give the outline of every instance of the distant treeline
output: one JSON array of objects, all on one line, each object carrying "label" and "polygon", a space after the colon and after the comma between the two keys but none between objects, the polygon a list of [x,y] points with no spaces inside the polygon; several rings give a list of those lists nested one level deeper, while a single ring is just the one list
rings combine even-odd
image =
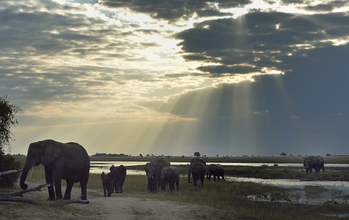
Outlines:
[{"label": "distant treeline", "polygon": [[102,153],[97,153],[94,155],[91,156],[94,157],[128,157],[132,155],[121,154],[123,153],[119,154],[112,154],[108,153],[110,154]]}]

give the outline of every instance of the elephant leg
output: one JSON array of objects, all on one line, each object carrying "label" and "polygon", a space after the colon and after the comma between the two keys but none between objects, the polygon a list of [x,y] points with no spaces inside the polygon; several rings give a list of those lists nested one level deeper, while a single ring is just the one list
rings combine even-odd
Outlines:
[{"label": "elephant leg", "polygon": [[67,180],[66,181],[67,185],[66,190],[64,196],[64,200],[70,200],[71,198],[71,192],[74,182],[75,181]]},{"label": "elephant leg", "polygon": [[53,201],[55,200],[55,196],[53,182],[52,168],[48,166],[45,166],[45,175],[46,183],[51,185],[48,188],[49,197],[48,199],[49,201]]},{"label": "elephant leg", "polygon": [[123,187],[122,189],[123,185],[123,181],[121,177],[118,181],[117,188],[118,186],[117,191],[114,191],[118,193],[123,193]]},{"label": "elephant leg", "polygon": [[194,186],[197,186],[197,179],[198,181],[196,174],[193,174],[193,178]]},{"label": "elephant leg", "polygon": [[56,198],[59,199],[57,200],[62,199],[61,183],[61,178],[57,176],[55,176],[54,179],[55,188],[56,194]]},{"label": "elephant leg", "polygon": [[107,187],[105,182],[103,182],[103,185],[104,197],[108,196],[107,195],[107,191],[106,193],[107,190],[106,189]]},{"label": "elephant leg", "polygon": [[80,178],[81,193],[81,197],[82,195],[81,199],[83,200],[87,200],[87,187],[89,176],[89,169],[86,169],[84,172],[84,173],[81,179]]},{"label": "elephant leg", "polygon": [[149,178],[148,176],[148,192],[151,193],[152,191],[152,178]]},{"label": "elephant leg", "polygon": [[114,190],[115,193],[119,193],[120,190],[120,186],[119,181],[121,180],[117,179],[115,181],[115,188],[114,186],[115,190],[114,188],[115,192]]}]

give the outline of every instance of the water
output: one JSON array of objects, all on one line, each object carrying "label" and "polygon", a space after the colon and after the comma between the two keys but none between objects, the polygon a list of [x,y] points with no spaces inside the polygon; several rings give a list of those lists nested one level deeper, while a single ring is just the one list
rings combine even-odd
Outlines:
[{"label": "water", "polygon": [[[151,161],[91,161],[91,166],[90,173],[97,174],[99,174],[103,172],[107,173],[108,172],[111,165],[118,166],[123,165],[127,167],[143,165]],[[224,166],[246,166],[259,167],[264,165],[265,166],[273,166],[276,164],[274,163],[218,163]],[[298,167],[303,168],[303,164],[301,163],[278,163],[279,168],[280,167]],[[136,170],[132,170],[128,169],[126,174],[133,175],[142,175],[146,173],[144,171]],[[342,168],[349,167],[349,164],[325,164],[325,167],[340,167]],[[190,163],[188,162],[171,162],[172,165],[187,165]],[[213,163],[207,163],[207,165],[211,164]]]},{"label": "water", "polygon": [[[337,203],[340,204],[349,204],[348,198],[349,196],[349,181],[303,181],[296,179],[263,179],[255,178],[233,177],[225,176],[226,181],[249,182],[258,183],[264,185],[271,185],[286,188],[292,188],[292,189],[287,197],[280,197],[276,198],[269,194],[263,195],[247,195],[248,198],[252,200],[270,202],[274,201],[279,202],[291,202],[294,204],[307,204],[311,205],[328,203],[333,204]],[[111,165],[118,166],[123,165],[128,167],[127,174],[130,175],[145,175],[145,170],[135,170],[129,169],[133,166],[145,165],[148,161],[91,161],[91,166],[90,173],[99,174],[103,172],[108,173]],[[265,165],[266,166],[274,166],[276,163],[219,163],[224,166],[248,166],[257,167]],[[295,167],[304,168],[302,163],[278,163],[278,167]],[[317,187],[325,188],[321,194],[316,196],[308,192]],[[349,164],[326,164],[325,167],[340,167],[342,168],[349,167]],[[171,162],[172,165],[188,165],[188,162]],[[345,217],[349,217],[349,214],[344,216]],[[207,163],[208,165],[212,163]]]}]

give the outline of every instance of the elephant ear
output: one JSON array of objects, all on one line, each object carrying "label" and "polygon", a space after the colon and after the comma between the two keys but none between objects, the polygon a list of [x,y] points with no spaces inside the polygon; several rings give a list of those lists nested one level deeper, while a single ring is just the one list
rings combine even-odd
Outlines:
[{"label": "elephant ear", "polygon": [[46,165],[51,163],[59,157],[62,153],[62,146],[58,144],[52,143],[48,143],[45,148],[43,157],[42,162],[43,165]]}]

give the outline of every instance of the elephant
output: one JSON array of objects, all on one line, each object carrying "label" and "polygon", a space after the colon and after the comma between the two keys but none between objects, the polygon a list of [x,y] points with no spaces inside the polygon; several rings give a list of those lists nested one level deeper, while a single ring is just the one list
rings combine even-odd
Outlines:
[{"label": "elephant", "polygon": [[176,182],[176,186],[178,192],[179,190],[179,172],[177,168],[173,166],[164,166],[161,171],[160,180],[161,186],[161,190],[164,191],[165,191],[165,187],[168,182],[169,184],[169,188],[171,192],[176,188],[174,186]]},{"label": "elephant", "polygon": [[20,180],[20,187],[25,190],[28,186],[25,182],[28,172],[33,166],[44,165],[45,169],[45,175],[46,183],[51,185],[48,187],[49,201],[62,198],[61,183],[61,179],[65,179],[67,184],[66,190],[63,198],[67,200],[71,199],[71,192],[74,182],[80,182],[81,188],[81,199],[87,200],[86,190],[89,177],[90,163],[89,157],[85,149],[79,144],[70,142],[68,143],[62,143],[52,140],[44,140],[29,144],[28,151],[26,160]]},{"label": "elephant", "polygon": [[114,178],[112,174],[112,172],[110,172],[107,174],[106,175],[103,171],[101,175],[101,176],[103,187],[104,193],[104,197],[110,197],[113,191],[114,186],[114,182],[115,182]]},{"label": "elephant", "polygon": [[317,175],[321,168],[325,173],[324,166],[324,161],[322,157],[318,156],[309,156],[305,158],[303,164],[306,170],[306,172],[307,174],[309,170],[311,173],[313,168],[314,168]]},{"label": "elephant", "polygon": [[212,179],[211,178],[211,175],[213,175],[214,181],[216,181],[216,177],[217,177],[219,182],[221,176],[224,181],[224,169],[221,165],[217,164],[210,164],[209,166],[208,164],[206,171],[207,171],[207,175],[206,175],[208,180]]},{"label": "elephant", "polygon": [[121,165],[119,167],[115,167],[113,164],[110,168],[110,170],[112,174],[114,179],[114,183],[115,193],[122,193],[123,191],[123,185],[127,174],[126,173],[127,168],[125,166]]},{"label": "elephant", "polygon": [[198,162],[203,163],[205,166],[206,164],[206,162],[201,158],[196,157],[192,159],[191,158],[190,164]]},{"label": "elephant", "polygon": [[170,166],[170,162],[165,158],[155,158],[155,159],[150,162],[151,163],[146,163],[145,167],[145,171],[148,178],[148,192],[151,193],[157,193],[157,185],[161,184],[160,183],[160,181],[161,171],[164,166]]},{"label": "elephant", "polygon": [[197,186],[197,182],[200,178],[201,182],[201,186],[203,186],[203,182],[205,177],[206,170],[206,166],[202,163],[200,162],[196,162],[189,165],[188,174],[188,183],[193,183],[190,180],[190,174],[192,173],[193,176],[194,186]]}]

